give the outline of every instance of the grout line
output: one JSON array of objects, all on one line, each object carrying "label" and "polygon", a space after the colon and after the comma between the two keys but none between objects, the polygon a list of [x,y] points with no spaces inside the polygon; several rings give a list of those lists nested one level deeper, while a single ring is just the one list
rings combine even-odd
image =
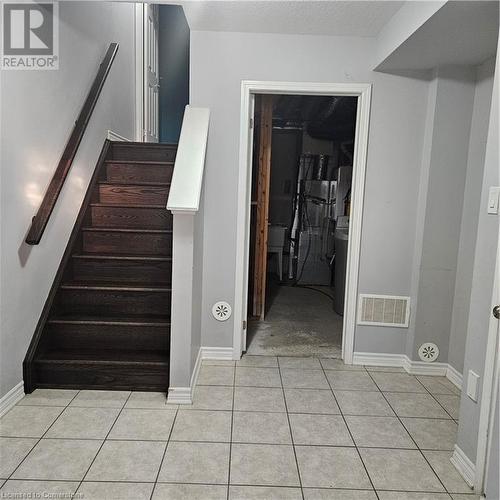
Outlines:
[{"label": "grout line", "polygon": [[[5,483],[12,478],[13,474],[17,471],[34,449],[40,442],[64,412],[68,408],[71,403],[78,395],[82,391],[78,390],[74,396],[73,396],[65,407],[55,407],[58,408],[62,408],[60,412],[54,420],[45,431],[40,438],[31,438],[33,439],[37,439],[37,442],[33,445],[25,456],[5,481]],[[14,406],[18,406],[17,404]],[[24,405],[20,405],[21,407]]]},{"label": "grout line", "polygon": [[234,414],[235,387],[236,375],[236,368],[233,372],[232,400],[231,411],[230,437],[229,448],[228,470],[226,498],[229,500],[231,477],[231,464],[232,452],[233,436]]},{"label": "grout line", "polygon": [[298,461],[296,449],[293,436],[292,428],[290,420],[290,416],[288,411],[288,407],[286,398],[285,389],[283,385],[283,381],[282,376],[281,369],[278,358],[278,371],[281,383],[281,387],[286,413],[287,420],[289,428],[291,442],[294,455],[297,472],[302,500],[305,500],[302,482],[301,473]]},{"label": "grout line", "polygon": [[108,437],[126,405],[132,394],[132,391],[130,391],[128,396],[116,416],[105,437],[85,473],[80,481],[78,486],[75,492],[75,494],[77,493],[96,459],[103,447]]},{"label": "grout line", "polygon": [[379,496],[376,490],[371,477],[361,455],[355,440],[348,425],[344,415],[335,395],[334,391],[328,378],[325,371],[323,370],[324,377],[325,377],[329,386],[334,399],[338,407],[343,420],[345,426],[353,443],[353,445],[357,453],[372,487],[376,497],[379,500]]},{"label": "grout line", "polygon": [[158,483],[158,480],[163,464],[167,451],[169,443],[171,442],[171,438],[176,420],[177,417],[179,413],[178,407],[175,413],[167,440],[158,469],[158,471],[155,478],[153,487],[151,491],[150,500],[152,499],[155,490]]},{"label": "grout line", "polygon": [[[416,441],[406,427],[401,419],[385,396],[385,394],[381,391],[386,401],[394,412],[400,423],[403,427],[411,439],[414,443],[418,451],[430,468],[442,486],[445,492],[449,494],[448,490],[439,476],[425,456],[423,452]],[[374,382],[378,387],[376,380],[370,376]]]}]

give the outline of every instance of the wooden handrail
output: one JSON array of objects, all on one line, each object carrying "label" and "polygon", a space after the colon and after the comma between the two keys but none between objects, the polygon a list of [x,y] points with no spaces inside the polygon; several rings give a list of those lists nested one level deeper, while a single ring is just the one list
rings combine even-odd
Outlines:
[{"label": "wooden handrail", "polygon": [[35,245],[39,243],[51,214],[53,210],[72,164],[102,89],[119,47],[119,43],[111,43],[108,48],[105,56],[100,64],[99,69],[76,121],[73,129],[39,208],[36,214],[32,219],[32,223],[25,240],[28,245]]}]

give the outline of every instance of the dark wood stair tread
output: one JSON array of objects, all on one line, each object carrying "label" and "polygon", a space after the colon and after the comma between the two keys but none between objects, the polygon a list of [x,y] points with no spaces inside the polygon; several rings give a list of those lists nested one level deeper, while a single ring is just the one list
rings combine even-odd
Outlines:
[{"label": "dark wood stair tread", "polygon": [[145,316],[129,316],[123,317],[109,316],[109,317],[100,315],[96,316],[70,315],[63,315],[59,316],[55,316],[48,319],[48,324],[91,324],[95,325],[142,326],[164,326],[166,327],[170,325],[170,318],[166,316],[155,316],[151,315]]},{"label": "dark wood stair tread", "polygon": [[171,183],[169,182],[155,182],[137,181],[111,180],[103,180],[99,181],[100,186],[101,185],[119,186],[136,187],[170,187]]},{"label": "dark wood stair tread", "polygon": [[88,364],[106,363],[107,364],[158,364],[168,366],[169,358],[169,353],[160,351],[139,351],[107,349],[68,349],[66,350],[49,350],[43,353],[37,361],[55,363],[72,363],[76,362]]},{"label": "dark wood stair tread", "polygon": [[161,229],[135,228],[126,228],[104,227],[98,227],[88,226],[82,228],[82,231],[105,232],[133,233],[141,233],[164,234],[172,234],[173,230]]},{"label": "dark wood stair tread", "polygon": [[161,285],[142,284],[134,283],[133,285],[129,285],[114,283],[86,282],[69,281],[61,284],[60,289],[63,290],[91,290],[114,291],[146,292],[171,292],[171,288]]},{"label": "dark wood stair tread", "polygon": [[121,164],[137,166],[145,165],[146,166],[156,166],[160,167],[165,166],[173,166],[175,162],[173,161],[158,161],[150,160],[152,161],[144,160],[128,160],[110,159],[105,161],[106,165],[113,164]]},{"label": "dark wood stair tread", "polygon": [[118,208],[122,208],[145,209],[162,209],[167,210],[165,204],[142,204],[120,203],[112,204],[99,202],[95,202],[90,204],[91,207],[97,207]]},{"label": "dark wood stair tread", "polygon": [[129,260],[133,261],[156,262],[165,262],[172,261],[172,257],[168,257],[147,255],[121,255],[99,254],[73,254],[71,258],[90,260],[114,260],[125,261]]}]

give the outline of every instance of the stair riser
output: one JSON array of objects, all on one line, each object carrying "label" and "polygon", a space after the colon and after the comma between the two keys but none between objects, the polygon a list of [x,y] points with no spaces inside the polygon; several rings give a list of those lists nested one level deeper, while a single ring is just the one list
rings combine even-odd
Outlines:
[{"label": "stair riser", "polygon": [[164,208],[144,208],[101,206],[91,206],[92,225],[95,227],[104,227],[154,229],[172,229],[172,214]]},{"label": "stair riser", "polygon": [[39,360],[35,362],[35,375],[38,387],[86,389],[158,391],[166,391],[168,386],[169,374],[168,366],[160,365],[156,366],[144,365],[122,365],[114,363],[80,363],[76,362],[64,363],[54,363]]},{"label": "stair riser", "polygon": [[156,161],[171,162],[175,160],[176,152],[176,146],[169,147],[165,145],[160,148],[152,146],[133,144],[124,144],[114,143],[112,147],[112,160],[122,160],[131,161],[135,160],[140,161]]},{"label": "stair riser", "polygon": [[103,281],[111,283],[131,283],[170,284],[172,269],[171,261],[154,261],[95,259],[85,259],[73,258],[73,277],[75,281],[85,281],[92,282]]},{"label": "stair riser", "polygon": [[96,349],[116,349],[118,345],[121,350],[139,351],[144,350],[157,350],[168,352],[170,341],[170,329],[168,325],[158,326],[108,325],[73,324],[51,324],[46,327],[52,346],[58,349],[88,349],[89,345]]},{"label": "stair riser", "polygon": [[90,253],[102,253],[126,255],[155,255],[169,257],[172,255],[172,233],[161,234],[149,233],[122,233],[83,231],[83,251]]},{"label": "stair riser", "polygon": [[167,165],[138,165],[115,162],[106,166],[107,181],[124,182],[170,182],[173,171],[173,166]]},{"label": "stair riser", "polygon": [[171,304],[171,292],[144,292],[116,290],[70,289],[61,289],[58,293],[58,299],[57,303],[61,310],[70,312],[71,314],[98,315],[169,315]]},{"label": "stair riser", "polygon": [[99,187],[99,198],[101,203],[112,204],[156,204],[166,206],[169,189],[167,186],[122,186],[101,184]]}]

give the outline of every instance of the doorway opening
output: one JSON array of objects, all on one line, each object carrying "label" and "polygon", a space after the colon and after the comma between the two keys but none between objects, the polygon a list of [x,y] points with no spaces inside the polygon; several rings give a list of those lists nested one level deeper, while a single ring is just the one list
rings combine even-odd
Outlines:
[{"label": "doorway opening", "polygon": [[345,284],[357,105],[357,98],[352,96],[271,95],[256,95],[254,116],[248,295],[248,323],[247,354],[309,355],[341,358]]},{"label": "doorway opening", "polygon": [[[347,259],[345,271],[345,298],[342,321],[342,357],[345,363],[352,364],[353,359],[358,289],[358,282],[362,219],[371,91],[371,84],[338,84],[295,82],[242,81],[241,97],[240,150],[237,228],[237,250],[235,284],[233,359],[238,359],[247,348],[248,317],[254,314],[254,310],[249,307],[250,299],[254,292],[249,293],[251,279],[264,289],[264,281],[253,280],[258,272],[262,278],[267,276],[268,216],[268,205],[260,204],[261,211],[260,220],[255,223],[262,231],[255,231],[254,241],[251,240],[252,185],[258,188],[253,198],[263,187],[262,180],[259,187],[258,179],[252,184],[253,157],[260,156],[270,164],[272,153],[272,103],[276,96],[293,96],[352,97],[356,99],[355,125],[351,188],[347,237]],[[266,107],[267,122],[258,125],[262,132],[267,131],[259,141],[258,151],[254,140],[257,96],[267,94],[269,98],[262,98],[260,106]],[[290,193],[294,193],[297,185],[290,183]],[[318,297],[330,300],[330,298],[311,290]],[[255,268],[256,264],[266,268],[266,272]],[[270,166],[267,181],[271,183]],[[253,264],[249,261],[251,252],[254,258]],[[275,257],[270,256],[269,267],[273,265],[271,259]],[[314,167],[321,170],[318,157],[318,164]],[[282,268],[282,272],[288,277],[288,272]],[[295,244],[294,252],[300,245]],[[294,266],[292,257],[290,268]],[[257,245],[257,236],[261,240]],[[283,188],[289,189],[283,183]],[[297,267],[299,259],[297,252]],[[322,164],[324,169],[325,159]]]}]

